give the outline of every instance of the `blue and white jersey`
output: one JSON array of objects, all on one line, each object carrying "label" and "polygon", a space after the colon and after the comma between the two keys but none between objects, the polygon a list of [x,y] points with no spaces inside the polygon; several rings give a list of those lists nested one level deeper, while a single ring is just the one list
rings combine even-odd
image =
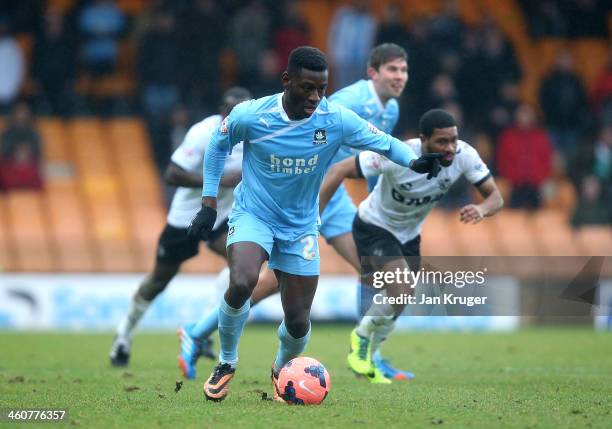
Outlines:
[{"label": "blue and white jersey", "polygon": [[323,98],[316,110],[310,117],[300,120],[290,120],[282,105],[282,93],[254,100],[246,101],[236,106],[214,134],[205,158],[203,196],[216,196],[225,157],[234,145],[243,140],[243,170],[242,181],[236,188],[234,194],[234,210],[247,212],[257,217],[273,228],[276,238],[283,240],[294,240],[306,234],[316,233],[317,228],[319,191],[322,180],[333,158],[343,144],[359,150],[367,149],[382,153],[404,165],[416,157],[411,149],[402,142],[382,132],[350,110]]},{"label": "blue and white jersey", "polygon": [[[353,111],[359,116],[372,124],[382,131],[389,134],[394,130],[399,118],[399,106],[396,99],[389,99],[384,105],[377,94],[372,81],[362,79],[352,84],[337,91],[329,97],[329,101],[333,103],[337,103]],[[356,154],[348,148],[343,148],[338,154],[333,163],[339,162],[348,157]]]}]

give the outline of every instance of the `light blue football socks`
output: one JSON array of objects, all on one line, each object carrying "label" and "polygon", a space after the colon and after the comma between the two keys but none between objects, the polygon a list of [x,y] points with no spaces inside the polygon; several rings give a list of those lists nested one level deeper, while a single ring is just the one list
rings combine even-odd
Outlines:
[{"label": "light blue football socks", "polygon": [[229,363],[232,367],[236,366],[238,359],[237,348],[238,350],[238,344],[249,315],[250,305],[250,300],[247,300],[241,308],[235,309],[228,305],[223,298],[220,304],[218,314],[218,325],[221,348],[219,361],[223,363]]},{"label": "light blue football socks", "polygon": [[274,368],[278,370],[290,360],[300,355],[305,348],[309,340],[311,332],[310,324],[307,334],[301,338],[294,338],[287,330],[284,321],[278,327],[279,347],[274,364]]},{"label": "light blue football socks", "polygon": [[190,333],[191,336],[196,338],[203,339],[207,338],[213,333],[217,330],[219,321],[219,311],[220,305],[218,305],[211,309],[209,313],[203,317],[191,328]]}]

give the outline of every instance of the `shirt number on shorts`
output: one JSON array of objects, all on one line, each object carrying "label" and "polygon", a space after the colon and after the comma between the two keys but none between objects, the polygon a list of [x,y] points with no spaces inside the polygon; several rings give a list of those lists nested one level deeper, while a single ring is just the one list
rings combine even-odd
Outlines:
[{"label": "shirt number on shorts", "polygon": [[302,254],[303,258],[307,260],[311,260],[315,258],[316,258],[316,251],[312,251],[315,246],[315,241],[313,237],[314,236],[306,236],[299,241],[304,244],[304,246]]}]

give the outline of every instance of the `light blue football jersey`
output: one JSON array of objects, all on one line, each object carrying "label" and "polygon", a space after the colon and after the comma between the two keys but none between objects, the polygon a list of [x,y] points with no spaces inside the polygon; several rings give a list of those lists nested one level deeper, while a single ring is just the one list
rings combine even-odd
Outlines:
[{"label": "light blue football jersey", "polygon": [[[329,101],[333,103],[337,103],[353,111],[361,117],[371,123],[379,129],[390,134],[397,124],[399,117],[399,106],[396,99],[390,99],[384,106],[376,92],[372,81],[363,79],[337,91],[329,97]],[[343,183],[334,194],[329,202],[328,207],[333,207],[337,204],[347,204],[343,200],[350,201]],[[359,152],[346,147],[342,147],[338,152],[332,161],[332,164],[340,162],[349,157],[356,155]],[[371,191],[376,184],[377,178],[372,177],[368,179],[368,190]]]},{"label": "light blue football jersey", "polygon": [[316,233],[319,191],[322,180],[335,155],[343,144],[359,150],[370,150],[381,153],[404,166],[417,156],[409,147],[393,137],[379,130],[350,110],[338,104],[330,103],[324,97],[311,117],[300,120],[290,120],[282,106],[282,93],[254,100],[246,101],[236,106],[214,134],[205,157],[203,196],[216,196],[225,158],[233,146],[244,140],[242,181],[234,191],[234,210],[246,211],[264,221],[274,229],[276,238],[283,240],[294,240],[306,234]]},{"label": "light blue football jersey", "polygon": [[[382,131],[389,134],[394,130],[399,118],[399,106],[397,100],[392,98],[384,106],[376,92],[372,81],[363,79],[352,84],[337,91],[328,98],[331,103],[337,103],[353,111],[359,116],[372,124]],[[333,162],[339,162],[348,157],[356,154],[348,148],[344,148],[338,152]]]},{"label": "light blue football jersey", "polygon": [[356,113],[362,118],[370,122],[379,129],[387,133],[391,133],[398,121],[399,117],[399,106],[397,100],[393,98],[388,100],[384,106],[377,93],[371,80],[360,80],[337,91],[328,98],[330,102],[340,104],[348,108]]}]

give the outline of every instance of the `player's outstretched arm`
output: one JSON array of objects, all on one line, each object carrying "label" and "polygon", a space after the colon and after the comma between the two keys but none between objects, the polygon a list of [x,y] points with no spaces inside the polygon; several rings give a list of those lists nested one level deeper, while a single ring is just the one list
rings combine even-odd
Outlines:
[{"label": "player's outstretched arm", "polygon": [[373,151],[384,156],[396,164],[401,166],[410,168],[414,171],[423,174],[428,173],[427,179],[437,176],[441,169],[439,159],[443,156],[440,154],[425,154],[418,158],[412,148],[400,140],[393,137],[379,130],[373,125],[361,118],[353,112],[347,109],[341,109],[344,143],[345,144],[356,149]]},{"label": "player's outstretched arm", "polygon": [[397,139],[392,138],[389,150],[381,153],[394,163],[408,167],[414,171],[421,174],[427,174],[427,178],[428,180],[438,175],[441,170],[440,160],[443,156],[443,154],[437,153],[426,153],[417,158],[415,154],[409,146]]},{"label": "player's outstretched arm", "polygon": [[481,204],[469,204],[463,207],[460,211],[460,222],[467,224],[477,224],[485,217],[493,216],[495,214],[503,207],[504,203],[503,199],[499,190],[492,176],[477,186],[479,193],[483,196],[484,200]]},{"label": "player's outstretched arm", "polygon": [[325,176],[320,190],[319,203],[319,213],[322,213],[329,201],[345,178],[360,178],[364,177],[360,174],[357,163],[359,162],[358,157],[350,157],[338,163],[337,163],[330,168]]}]

